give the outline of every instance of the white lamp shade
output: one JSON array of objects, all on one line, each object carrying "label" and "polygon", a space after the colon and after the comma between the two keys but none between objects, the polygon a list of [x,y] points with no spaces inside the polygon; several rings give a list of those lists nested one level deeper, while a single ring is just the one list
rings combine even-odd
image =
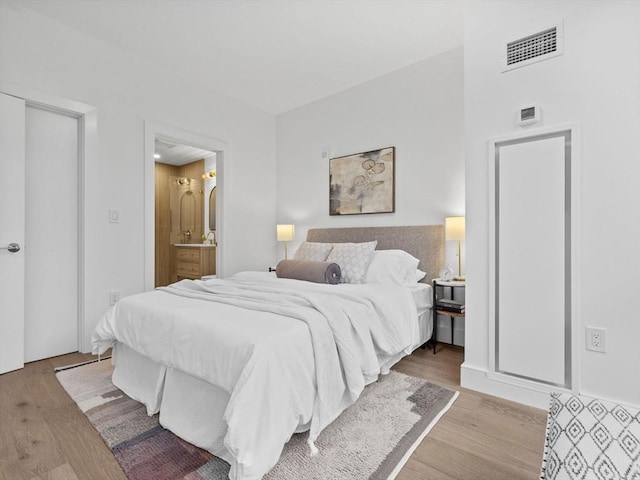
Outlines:
[{"label": "white lamp shade", "polygon": [[294,225],[286,224],[277,224],[277,241],[292,241],[294,238]]},{"label": "white lamp shade", "polygon": [[451,240],[460,241],[464,240],[465,236],[465,217],[449,217],[445,219],[445,234],[446,240]]}]

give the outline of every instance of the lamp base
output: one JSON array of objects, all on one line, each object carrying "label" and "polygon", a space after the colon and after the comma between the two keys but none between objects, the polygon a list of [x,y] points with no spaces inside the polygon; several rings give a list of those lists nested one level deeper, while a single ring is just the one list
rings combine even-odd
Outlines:
[{"label": "lamp base", "polygon": [[462,276],[457,276],[452,279],[452,281],[455,281],[462,282],[466,281],[466,277]]}]

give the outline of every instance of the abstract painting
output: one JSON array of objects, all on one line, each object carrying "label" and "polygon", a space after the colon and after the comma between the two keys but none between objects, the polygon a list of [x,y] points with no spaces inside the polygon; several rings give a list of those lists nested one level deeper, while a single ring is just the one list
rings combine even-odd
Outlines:
[{"label": "abstract painting", "polygon": [[395,209],[395,147],[388,147],[382,149],[340,157],[330,159],[330,200],[329,205],[330,215],[340,215],[382,213],[393,213]]}]

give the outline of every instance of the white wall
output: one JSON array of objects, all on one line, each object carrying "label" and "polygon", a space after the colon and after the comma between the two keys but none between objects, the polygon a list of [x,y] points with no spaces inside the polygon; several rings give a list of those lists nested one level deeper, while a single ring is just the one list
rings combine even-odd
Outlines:
[{"label": "white wall", "polygon": [[[85,334],[83,348],[87,350],[92,329],[108,305],[108,291],[118,289],[124,296],[144,290],[144,193],[143,189],[144,121],[152,121],[228,142],[231,151],[225,153],[225,174],[228,170],[227,227],[223,249],[227,274],[244,269],[265,269],[271,262],[276,246],[273,230],[275,223],[275,117],[233,100],[177,79],[168,68],[153,65],[115,49],[14,3],[0,3],[0,87],[27,89],[88,104],[97,108],[97,157],[88,159],[85,168]],[[120,210],[120,224],[108,224],[107,213],[110,208]]]},{"label": "white wall", "polygon": [[[443,224],[445,216],[464,215],[463,71],[463,51],[459,48],[278,116],[277,125],[277,223],[293,223],[296,227],[295,241],[289,246],[292,252],[305,238],[307,229],[311,227],[337,227],[436,224]],[[387,214],[329,216],[329,160],[322,158],[322,150],[329,147],[331,158],[390,146],[396,146],[396,212]],[[455,242],[448,242],[447,261],[457,269]],[[284,257],[280,246],[276,258]]]},{"label": "white wall", "polygon": [[[640,3],[636,1],[615,1],[519,2],[487,1],[470,5],[465,14],[465,94],[466,192],[467,231],[467,318],[473,318],[467,324],[465,359],[462,374],[462,385],[536,404],[532,392],[499,383],[486,377],[489,368],[488,267],[488,169],[487,147],[489,138],[519,130],[514,121],[516,110],[532,101],[542,106],[544,127],[575,122],[581,125],[581,226],[579,236],[581,259],[579,319],[578,366],[578,388],[580,392],[632,404],[640,404],[640,205]],[[564,55],[505,73],[500,70],[500,50],[505,41],[520,37],[505,37],[504,31],[529,33],[528,29],[555,23],[564,18],[565,48]],[[607,353],[586,351],[584,329],[586,325],[607,328]],[[544,355],[545,347],[540,344],[539,355]]]}]

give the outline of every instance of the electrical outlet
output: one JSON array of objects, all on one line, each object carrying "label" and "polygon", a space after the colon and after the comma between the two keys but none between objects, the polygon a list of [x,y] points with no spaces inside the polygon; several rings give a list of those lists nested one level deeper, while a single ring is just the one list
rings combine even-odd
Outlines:
[{"label": "electrical outlet", "polygon": [[109,292],[109,305],[114,305],[119,301],[120,297],[120,291],[116,290]]},{"label": "electrical outlet", "polygon": [[600,352],[606,352],[606,329],[602,328],[590,327],[586,327],[586,346],[587,350],[595,351]]}]

